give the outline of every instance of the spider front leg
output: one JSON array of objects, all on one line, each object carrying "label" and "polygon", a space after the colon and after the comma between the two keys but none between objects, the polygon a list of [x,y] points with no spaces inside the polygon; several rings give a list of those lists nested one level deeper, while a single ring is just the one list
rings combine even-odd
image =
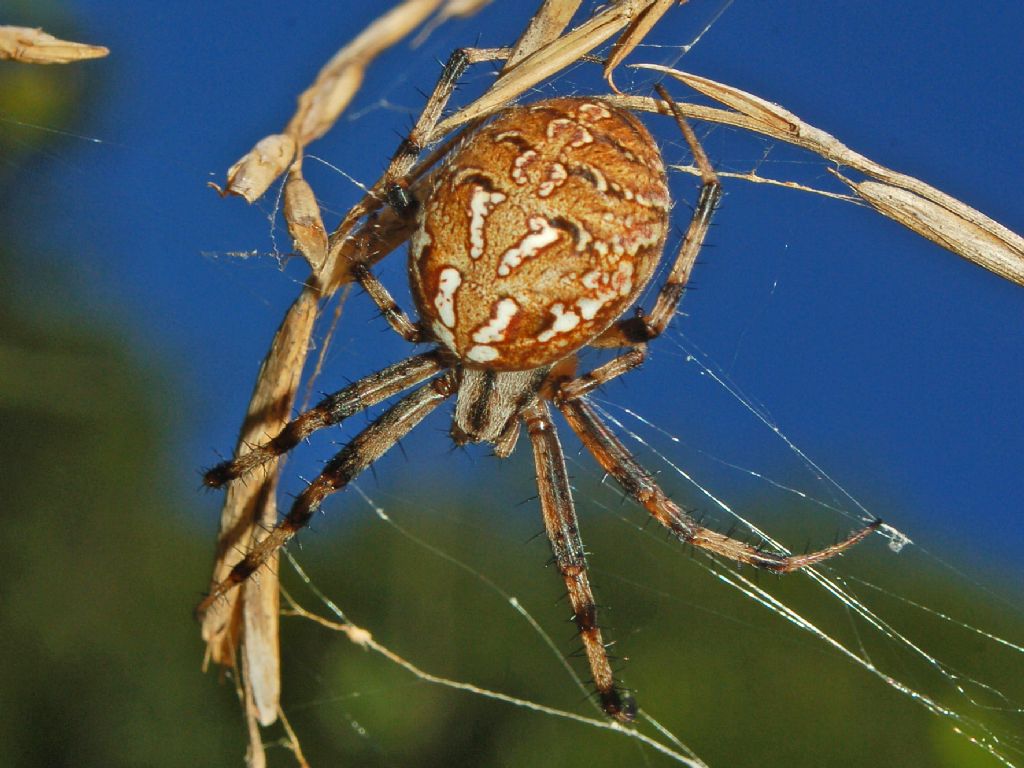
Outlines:
[{"label": "spider front leg", "polygon": [[348,417],[382,401],[430,377],[444,368],[437,351],[413,356],[367,376],[328,396],[284,426],[279,434],[267,441],[251,447],[249,451],[217,465],[204,473],[203,480],[205,485],[216,488],[245,475],[274,458],[285,454],[317,430],[342,423]]},{"label": "spider front leg", "polygon": [[564,403],[582,397],[605,383],[641,365],[646,357],[646,343],[660,335],[668,326],[677,310],[697,257],[705,240],[713,214],[721,198],[720,182],[693,131],[663,87],[659,83],[658,92],[669,105],[701,171],[702,179],[701,191],[689,225],[668,277],[660,289],[653,310],[648,314],[638,308],[635,316],[616,322],[589,344],[596,347],[632,347],[627,351],[588,373],[560,384],[554,397],[555,403]]},{"label": "spider front leg", "polygon": [[582,442],[606,472],[613,477],[626,492],[647,509],[649,513],[680,540],[729,559],[778,573],[785,573],[816,564],[840,554],[880,527],[882,521],[877,519],[836,544],[817,551],[799,555],[784,555],[760,550],[745,543],[703,527],[669,498],[598,416],[585,397],[556,404]]},{"label": "spider front leg", "polygon": [[[445,154],[450,142],[445,143],[414,170],[413,165],[431,139],[431,135],[461,76],[471,64],[508,58],[511,49],[485,49],[463,48],[452,52],[433,91],[409,135],[402,141],[381,178],[370,193],[371,198],[388,203],[401,218],[411,220],[419,206],[410,184]],[[349,272],[378,307],[392,329],[410,343],[417,343],[423,340],[422,331],[397,304],[388,290],[372,272],[368,261],[357,260],[349,267]]]},{"label": "spider front leg", "polygon": [[200,617],[218,600],[246,580],[301,529],[305,528],[325,497],[343,488],[359,474],[376,461],[450,395],[456,386],[454,374],[450,373],[436,379],[402,399],[361,432],[329,461],[320,475],[300,493],[286,517],[279,523],[235,565],[224,580],[215,585],[195,610]]},{"label": "spider front leg", "polygon": [[[402,201],[401,197],[393,187],[397,184],[401,187],[421,152],[434,138],[432,134],[459,80],[469,66],[476,63],[506,59],[511,54],[511,49],[460,48],[453,51],[445,65],[434,88],[413,128],[394,154],[380,183],[378,194],[383,193],[390,202]],[[430,156],[420,167],[420,171],[431,166],[442,152]]]},{"label": "spider front leg", "polygon": [[589,582],[584,549],[580,535],[562,450],[546,404],[540,401],[524,410],[523,415],[533,447],[541,505],[545,528],[557,566],[566,584],[575,622],[579,630],[602,708],[609,715],[622,722],[630,722],[635,718],[636,706],[632,697],[621,692],[615,685],[607,653],[597,621],[597,610]]}]

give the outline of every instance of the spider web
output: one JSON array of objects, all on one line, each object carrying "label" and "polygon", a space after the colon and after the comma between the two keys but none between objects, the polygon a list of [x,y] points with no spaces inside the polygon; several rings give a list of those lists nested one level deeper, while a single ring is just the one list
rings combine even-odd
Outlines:
[{"label": "spider web", "polygon": [[[823,643],[933,715],[946,720],[953,731],[1006,765],[1020,764],[1024,741],[987,724],[984,717],[994,709],[1021,718],[1024,708],[1000,690],[1000,681],[987,682],[957,669],[929,650],[929,638],[916,637],[899,630],[881,609],[873,607],[867,595],[883,594],[907,607],[928,613],[962,632],[975,634],[994,646],[1001,646],[1016,655],[1024,653],[1024,646],[916,602],[864,578],[842,572],[844,568],[807,568],[806,577],[865,627],[860,631],[873,631],[922,663],[935,674],[951,697],[935,697],[876,663],[860,638],[851,643],[826,630],[745,575],[713,561],[699,560],[699,565],[722,582]],[[832,495],[830,499],[817,498],[756,471],[715,458],[725,467],[747,475],[820,510],[865,520],[874,518],[868,509],[793,442],[769,416],[714,368],[685,335],[677,331],[668,339],[684,354],[686,362],[730,396],[760,426],[770,431]],[[702,497],[770,546],[784,552],[785,547],[679,466],[672,457],[653,448],[643,432],[659,431],[649,420],[633,410],[605,400],[599,409],[604,417],[637,445],[639,450],[646,449],[667,468],[697,490]],[[900,553],[911,542],[907,535],[886,524],[879,533],[889,538],[891,552]],[[958,578],[966,577],[942,561],[940,565]],[[835,497],[846,503],[837,507]]]},{"label": "spider web", "polygon": [[[940,559],[925,545],[939,525],[907,525],[912,544],[890,555],[875,537],[830,567],[778,580],[693,555],[645,525],[646,515],[603,484],[593,462],[567,439],[567,450],[598,598],[620,654],[619,675],[636,690],[643,712],[636,730],[608,722],[592,702],[583,662],[576,658],[556,575],[543,567],[546,556],[523,445],[507,463],[462,454],[431,463],[446,443],[444,414],[439,414],[407,441],[408,465],[393,455],[381,463],[379,485],[365,477],[303,537],[298,588],[284,575],[298,603],[325,618],[362,627],[340,643],[329,642],[337,625],[315,625],[311,619],[285,621],[285,707],[303,743],[321,742],[324,754],[347,753],[353,740],[386,764],[413,764],[412,755],[436,754],[468,724],[443,713],[473,714],[509,755],[574,765],[612,755],[643,764],[734,765],[761,763],[784,748],[764,735],[776,729],[819,746],[818,756],[852,752],[890,712],[920,711],[914,727],[935,730],[934,743],[908,737],[900,764],[1023,765],[1021,686],[1024,670],[1019,594],[1006,598],[946,546]],[[681,382],[666,395],[644,388],[645,369],[595,398],[601,412],[669,489],[721,530],[732,527],[755,542],[822,540],[890,508],[857,498],[866,483],[832,479],[849,473],[851,460],[814,461],[819,440],[774,419],[756,397],[776,406],[776,398],[733,373],[749,353],[761,315],[781,315],[776,288],[793,277],[778,250],[766,254],[763,274],[747,290],[742,320],[726,343],[692,339],[691,321],[704,327],[728,320],[693,304],[704,296],[739,296],[722,254],[743,251],[728,245],[730,211],[745,206],[746,189],[732,184],[694,290],[672,330],[656,344],[653,363]],[[746,150],[729,146],[737,131],[704,127],[700,139],[715,144],[711,157],[720,171],[761,172],[818,186],[828,175],[821,161],[791,156],[774,144],[745,136]],[[334,367],[320,379],[324,388],[406,353],[354,300],[327,357]],[[759,434],[775,445],[771,452],[742,453],[734,443],[717,444],[666,416],[666,402],[717,398],[731,403],[714,429],[753,442]],[[835,744],[822,749],[809,726],[782,728],[808,710],[804,702],[840,697],[827,676],[862,684],[860,699],[851,697]],[[377,83],[377,97],[345,118],[358,126],[379,111],[415,116],[418,103],[395,83]],[[596,92],[600,87],[579,67],[539,93]],[[272,298],[268,287],[253,291],[268,324],[274,324],[291,285]],[[771,684],[773,666],[808,671],[798,688]],[[672,65],[690,46],[650,44],[640,50]],[[438,59],[466,38],[440,30],[427,49]],[[230,444],[238,408],[225,408],[223,441],[204,433],[201,446]],[[738,689],[715,645],[727,646],[750,684]],[[273,224],[270,248],[213,252],[216,257],[286,252]],[[659,127],[670,161],[685,162],[682,141]],[[400,256],[381,266],[390,288],[404,284]],[[311,462],[297,457],[287,470],[311,472],[331,450],[320,446]],[[804,198],[801,221],[839,203]],[[689,37],[694,42],[729,3],[716,3]],[[692,186],[683,175],[673,179],[675,199],[692,199]],[[515,751],[515,728],[531,726],[528,749]],[[70,132],[72,138],[103,145],[106,161],[122,147]],[[798,512],[797,527],[770,514],[779,508]],[[148,219],[161,217],[160,199],[146,198]],[[640,90],[642,81],[623,71],[618,85]],[[467,77],[467,92],[490,76],[484,69]],[[371,177],[342,163],[334,166],[354,178]],[[744,757],[719,749],[722,741],[736,743]],[[819,391],[837,383],[826,377],[807,386]],[[238,258],[223,269],[238,284]],[[326,198],[325,215],[347,207]],[[259,267],[280,285],[276,265]],[[795,462],[798,471],[780,468],[780,455]],[[931,253],[926,268],[952,257]],[[382,338],[378,357],[363,351]],[[331,527],[345,524],[344,537],[331,536]],[[344,443],[358,425],[334,439]],[[349,640],[375,652],[358,653]],[[476,665],[459,661],[475,652]],[[470,616],[453,630],[456,615]],[[894,527],[889,541],[904,541]],[[460,709],[467,700],[484,708]]]},{"label": "spider web", "polygon": [[[535,500],[516,507],[533,483],[520,446],[512,461],[516,482],[480,457],[453,456],[457,468],[437,471],[469,479],[469,492],[432,478],[424,489],[394,483],[395,468],[383,467],[380,485],[364,479],[353,487],[373,519],[348,530],[349,546],[359,547],[367,527],[386,527],[388,540],[414,570],[430,559],[459,574],[462,589],[491,604],[489,631],[506,636],[512,623],[524,629],[505,642],[488,663],[497,670],[518,659],[563,682],[553,699],[536,693],[537,687],[486,685],[456,671],[444,655],[433,665],[419,642],[402,631],[388,633],[385,645],[367,645],[421,684],[443,690],[449,707],[456,691],[508,708],[555,720],[562,740],[581,738],[578,725],[611,733],[631,746],[625,753],[648,764],[665,760],[698,766],[713,751],[692,718],[694,707],[707,707],[742,731],[752,718],[709,703],[723,696],[700,681],[708,652],[681,635],[695,628],[678,617],[699,618],[699,636],[710,643],[723,642],[730,627],[740,626],[765,652],[745,670],[753,681],[743,695],[771,703],[779,690],[760,688],[784,653],[786,669],[810,668],[858,685],[835,749],[849,750],[871,727],[873,709],[895,708],[916,728],[930,734],[933,752],[980,764],[1024,765],[1021,693],[1010,681],[1024,673],[1018,605],[936,556],[892,524],[882,528],[890,546],[880,573],[861,564],[861,553],[779,582],[697,555],[692,557],[645,525],[645,515],[605,486],[592,460],[569,442],[567,448],[599,602],[608,603],[613,637],[630,657],[620,672],[627,683],[636,685],[643,713],[635,729],[606,721],[592,701],[581,661],[565,656],[573,647],[551,607],[557,581],[539,567],[544,542],[522,538],[522,518],[535,514]],[[628,381],[598,393],[593,402],[649,468],[661,470],[660,479],[716,527],[784,552],[786,547],[770,533],[779,524],[766,510],[798,510],[802,520],[818,521],[810,540],[819,545],[824,520],[838,537],[876,516],[876,504],[863,502],[822,465],[730,376],[761,313],[771,313],[783,265],[770,262],[769,281],[754,288],[755,302],[730,342],[709,355],[680,328],[686,314],[655,345],[655,353],[682,383],[677,390],[700,401],[728,400],[726,427],[748,441],[773,443],[775,447],[742,460],[729,444],[714,454],[671,421]],[[719,170],[772,174],[817,188],[828,177],[822,164],[755,139],[756,153],[721,147],[712,158]],[[327,587],[323,575],[312,577],[292,561],[309,591],[300,603],[342,626],[379,631],[344,612],[354,586]],[[443,414],[408,440],[412,466],[446,437]],[[330,685],[344,701],[403,695],[408,680],[388,686]],[[466,538],[513,549],[520,563],[500,564],[451,534],[450,528],[470,528]],[[389,734],[349,707],[343,715],[361,739],[377,744]],[[650,695],[653,678],[668,675],[680,691],[696,687],[701,693],[684,699]],[[517,522],[468,521],[448,505],[516,514]],[[926,759],[928,738],[920,735],[888,750],[913,762]],[[978,599],[1003,612],[1005,631],[972,617]],[[667,654],[645,651],[651,636],[679,642],[672,666],[664,663]],[[836,695],[824,678],[802,688],[813,701]],[[376,110],[403,110],[386,95],[351,117],[356,121]],[[445,603],[447,597],[426,578],[417,601]],[[437,616],[412,634],[445,635],[446,623]],[[971,596],[948,601],[935,597],[934,582]],[[575,70],[554,88],[588,92]],[[465,650],[483,642],[477,632],[455,635],[453,642]],[[737,131],[706,128],[701,140],[734,140]],[[390,286],[402,285],[401,265],[380,268]],[[538,571],[547,579],[538,587],[516,570]],[[700,581],[718,583],[728,595],[693,586]],[[677,46],[664,54],[669,64],[685,51]],[[861,547],[875,547],[872,564],[879,564],[877,536]],[[678,137],[660,135],[667,146],[682,147]],[[368,636],[357,631],[352,641],[365,644]],[[710,764],[741,764],[720,756]],[[345,352],[360,355],[354,340]],[[932,580],[917,599],[924,577]],[[631,610],[644,601],[655,608]]]},{"label": "spider web", "polygon": [[[973,675],[970,658],[947,658],[916,626],[912,615],[920,611],[940,620],[947,631],[975,636],[988,654],[1003,650],[1007,670],[1023,668],[1024,647],[1010,639],[902,594],[900,586],[861,577],[841,563],[835,567],[810,569],[800,576],[817,589],[816,607],[811,612],[794,605],[754,575],[701,556],[682,559],[679,546],[644,528],[640,511],[623,509],[589,487],[601,481],[585,456],[572,461],[580,507],[598,508],[655,550],[660,568],[678,569],[680,559],[806,635],[946,725],[949,731],[1005,766],[1022,764],[1022,744],[1012,724],[1020,722],[1024,709],[1004,688],[1004,680]],[[402,522],[362,482],[353,488],[378,522],[424,554],[466,574],[479,590],[504,606],[505,620],[522,622],[538,638],[552,669],[558,665],[584,698],[588,690],[578,665],[567,662],[565,642],[552,637],[547,623],[534,617],[531,599],[522,598],[519,591],[502,585],[511,579],[502,571],[469,564],[446,545],[434,543],[429,532],[415,534],[403,525],[412,515],[439,515],[437,507],[408,492],[393,494]],[[636,729],[607,721],[596,707],[561,708],[527,695],[516,695],[423,668],[412,653],[400,653],[371,643],[371,648],[424,683],[467,693],[509,706],[615,733],[636,742],[638,746],[685,765],[705,764],[665,722],[671,722],[657,707],[645,708]],[[721,465],[832,516],[870,516],[869,510],[818,466],[775,424],[709,365],[678,332],[671,339],[698,373],[737,401],[739,407],[782,443],[831,494],[847,500],[843,506],[757,472],[716,458]],[[677,445],[681,438],[657,427],[634,408],[601,396],[595,400],[602,414],[642,454],[656,459],[666,470],[694,488],[713,506],[770,545],[783,548],[754,522],[679,465],[673,454],[652,446],[658,435]],[[673,589],[650,586],[640,568],[625,571],[594,565],[595,580],[625,582],[640,592],[656,592],[666,603],[685,605],[688,601]],[[349,616],[292,560],[311,594],[310,604],[322,614],[347,624]],[[849,626],[837,630],[814,616],[829,605],[849,618]],[[886,532],[894,552],[908,546],[908,539],[890,526]],[[639,652],[625,669],[627,680],[643,656]],[[372,739],[372,732],[365,731],[353,715],[353,728]],[[953,580],[966,578],[943,565]],[[661,632],[656,620],[644,632]],[[759,630],[761,622],[743,619]],[[362,634],[352,641],[368,644]],[[593,560],[604,562],[603,550]],[[993,723],[992,713],[1004,716]]]}]

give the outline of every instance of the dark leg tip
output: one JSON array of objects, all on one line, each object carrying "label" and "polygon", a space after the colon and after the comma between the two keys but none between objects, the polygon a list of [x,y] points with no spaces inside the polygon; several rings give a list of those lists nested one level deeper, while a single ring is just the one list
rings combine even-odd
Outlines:
[{"label": "dark leg tip", "polygon": [[217,465],[204,473],[203,478],[203,484],[208,487],[213,488],[220,488],[238,476],[232,471],[232,462],[228,461]]},{"label": "dark leg tip", "polygon": [[624,723],[630,723],[635,720],[637,712],[637,705],[633,696],[629,694],[623,694],[613,688],[611,691],[600,693],[602,707],[606,714],[618,721]]}]

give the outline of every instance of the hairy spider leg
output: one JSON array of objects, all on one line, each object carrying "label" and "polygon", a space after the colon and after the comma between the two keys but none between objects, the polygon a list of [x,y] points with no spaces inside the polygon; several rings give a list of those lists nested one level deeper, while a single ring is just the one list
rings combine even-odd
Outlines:
[{"label": "hairy spider leg", "polygon": [[668,326],[676,312],[697,257],[706,237],[714,211],[721,197],[720,182],[695,134],[666,90],[659,84],[657,90],[673,113],[701,172],[702,180],[701,192],[687,231],[668,277],[660,290],[653,310],[649,315],[639,312],[636,317],[618,321],[594,342],[594,346],[635,346],[630,350],[588,373],[560,385],[553,399],[577,435],[603,468],[662,524],[682,540],[733,560],[778,572],[787,572],[812,565],[837,555],[863,539],[882,524],[876,520],[833,546],[800,556],[786,556],[762,551],[724,535],[703,527],[667,497],[650,476],[599,418],[585,395],[602,384],[640,365],[647,349],[643,343],[660,335]]},{"label": "hairy spider leg", "polygon": [[284,426],[279,434],[265,442],[251,447],[250,451],[233,459],[222,462],[204,473],[203,482],[210,487],[219,487],[250,472],[274,458],[285,454],[314,432],[323,428],[340,424],[347,418],[392,396],[440,372],[444,367],[437,352],[431,352],[410,357],[367,376],[328,396]]},{"label": "hairy spider leg", "polygon": [[786,555],[765,551],[702,526],[665,494],[652,477],[637,461],[599,417],[586,397],[557,404],[571,427],[605,472],[612,476],[624,490],[646,509],[655,519],[682,541],[735,561],[778,573],[785,573],[816,564],[840,554],[876,530],[883,522],[877,519],[836,544],[817,551],[799,555]]},{"label": "hairy spider leg", "polygon": [[348,443],[327,463],[319,476],[302,491],[293,504],[287,516],[279,523],[236,564],[225,579],[214,586],[197,608],[197,614],[202,615],[218,600],[247,579],[298,532],[306,527],[325,497],[343,488],[353,479],[377,460],[430,413],[455,390],[455,373],[448,373],[415,390],[386,411]]},{"label": "hairy spider leg", "polygon": [[579,631],[601,705],[608,715],[623,722],[635,719],[636,705],[632,697],[622,692],[615,684],[606,649],[597,620],[597,609],[588,578],[586,560],[561,446],[546,403],[540,400],[522,413],[533,448],[541,506],[545,529],[557,567],[566,585],[575,623]]},{"label": "hairy spider leg", "polygon": [[[360,216],[372,212],[374,206],[386,201],[399,218],[411,221],[418,204],[410,185],[446,154],[451,147],[480,121],[473,121],[445,142],[414,168],[417,159],[432,139],[432,134],[462,75],[471,64],[506,59],[512,51],[507,48],[491,49],[461,48],[453,52],[446,63],[436,85],[413,128],[394,153],[385,172],[360,207]],[[424,339],[422,331],[399,306],[384,284],[372,273],[370,266],[376,259],[367,258],[353,261],[348,266],[349,273],[375,303],[393,330],[410,343],[418,343]]]},{"label": "hairy spider leg", "polygon": [[699,253],[705,241],[713,215],[722,195],[720,182],[693,130],[665,89],[659,84],[656,88],[671,110],[701,172],[702,183],[699,197],[685,235],[668,276],[659,291],[653,310],[648,314],[638,307],[636,316],[618,321],[591,343],[594,347],[630,346],[653,340],[665,330],[675,315]]}]

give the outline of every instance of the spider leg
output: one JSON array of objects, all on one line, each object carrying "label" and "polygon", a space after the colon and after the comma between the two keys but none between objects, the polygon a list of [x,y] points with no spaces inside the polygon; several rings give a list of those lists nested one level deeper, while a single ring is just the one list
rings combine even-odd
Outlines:
[{"label": "spider leg", "polygon": [[351,266],[350,273],[375,303],[393,330],[409,342],[415,344],[423,341],[423,335],[419,325],[411,321],[408,316],[398,305],[387,288],[371,271],[367,263],[359,262]]},{"label": "spider leg", "polygon": [[218,600],[234,588],[244,582],[265,562],[307,524],[326,496],[343,488],[360,473],[376,461],[454,391],[456,384],[454,373],[449,373],[412,392],[379,417],[351,441],[328,462],[319,476],[305,488],[295,501],[287,516],[279,523],[236,564],[225,579],[215,585],[195,610],[200,617]]},{"label": "spider leg", "polygon": [[[460,78],[471,64],[504,59],[512,53],[510,48],[458,48],[450,55],[434,88],[413,128],[395,152],[384,175],[375,190],[378,197],[395,200],[393,185],[405,185],[404,179],[409,173],[423,149],[435,139],[432,133]],[[448,142],[440,151],[432,153],[420,166],[421,170],[431,166],[444,152]]]},{"label": "spider leg", "polygon": [[[431,134],[463,73],[471,64],[507,58],[511,49],[487,49],[461,48],[453,52],[444,67],[434,90],[410,133],[400,144],[383,175],[370,193],[370,197],[379,201],[387,201],[401,218],[412,218],[418,205],[409,188],[413,166],[422,151],[432,138]],[[350,265],[349,272],[376,304],[392,328],[408,342],[417,343],[422,340],[421,330],[397,304],[388,290],[370,270],[369,260],[357,260]],[[415,175],[421,174],[435,163],[451,146],[451,142],[447,142],[417,167]],[[370,200],[366,200],[365,213],[371,209]]]},{"label": "spider leg", "polygon": [[570,601],[602,707],[607,714],[622,722],[633,721],[637,706],[631,696],[622,693],[615,685],[609,661],[597,620],[597,610],[587,575],[585,553],[580,535],[562,450],[546,403],[539,401],[522,412],[533,447],[544,525],[557,566],[566,584]]},{"label": "spider leg", "polygon": [[876,520],[836,544],[817,551],[799,555],[786,555],[762,551],[745,543],[702,526],[670,499],[598,416],[586,398],[556,403],[570,425],[604,470],[614,478],[626,492],[646,508],[655,519],[683,541],[730,559],[778,573],[789,572],[816,564],[839,554],[863,539],[881,525],[881,520]]},{"label": "spider leg", "polygon": [[660,96],[668,103],[701,171],[702,183],[700,194],[687,231],[668,277],[660,289],[653,310],[648,314],[639,309],[636,316],[616,322],[590,344],[602,347],[629,346],[648,341],[660,335],[666,329],[676,312],[697,257],[706,237],[714,211],[721,198],[721,184],[695,134],[674,102],[659,83],[658,89]]},{"label": "spider leg", "polygon": [[626,352],[615,357],[594,369],[572,379],[564,381],[558,384],[553,399],[557,402],[564,402],[582,397],[607,382],[640,366],[646,358],[646,344],[638,344]]},{"label": "spider leg", "polygon": [[203,479],[207,486],[220,487],[230,481],[246,474],[270,460],[286,453],[317,430],[340,423],[350,416],[378,403],[428,378],[444,368],[436,351],[408,358],[367,376],[328,396],[315,406],[286,424],[278,435],[231,460],[220,463],[206,472]]}]

